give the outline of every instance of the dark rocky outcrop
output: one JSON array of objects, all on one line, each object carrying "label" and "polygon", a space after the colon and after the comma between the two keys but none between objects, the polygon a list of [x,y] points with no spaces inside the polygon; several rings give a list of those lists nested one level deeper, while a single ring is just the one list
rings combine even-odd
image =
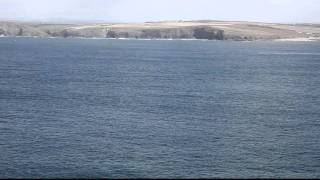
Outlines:
[{"label": "dark rocky outcrop", "polygon": [[2,35],[6,35],[6,32],[2,29],[0,29],[0,37]]},{"label": "dark rocky outcrop", "polygon": [[68,37],[79,37],[80,36],[80,32],[72,30],[64,30],[60,33],[61,34],[57,36],[61,36],[65,38]]},{"label": "dark rocky outcrop", "polygon": [[111,30],[107,30],[106,34],[106,38],[119,38],[120,37],[115,31]]},{"label": "dark rocky outcrop", "polygon": [[161,28],[155,29],[151,28],[145,29],[140,29],[130,30],[124,31],[120,29],[111,29],[107,30],[106,34],[106,38],[130,38],[151,39],[198,39],[219,40],[224,40],[224,31],[222,30],[212,28],[208,27],[192,28],[194,27],[184,27],[180,28]]},{"label": "dark rocky outcrop", "polygon": [[224,40],[224,32],[223,30],[215,29],[208,27],[198,27],[200,28],[195,28],[194,31],[194,36],[196,39],[200,39],[217,40]]},{"label": "dark rocky outcrop", "polygon": [[23,36],[23,30],[24,29],[20,28],[19,29],[17,36]]}]

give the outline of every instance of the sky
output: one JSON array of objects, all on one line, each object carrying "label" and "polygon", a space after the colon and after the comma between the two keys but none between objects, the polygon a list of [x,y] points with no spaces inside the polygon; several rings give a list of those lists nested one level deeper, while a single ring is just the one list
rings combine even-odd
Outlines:
[{"label": "sky", "polygon": [[216,20],[239,21],[253,21],[266,22],[289,23],[320,23],[320,0],[0,0],[0,20],[40,21],[49,22],[67,22],[71,21],[80,22],[126,22],[130,23],[135,22],[157,21],[170,20]]}]

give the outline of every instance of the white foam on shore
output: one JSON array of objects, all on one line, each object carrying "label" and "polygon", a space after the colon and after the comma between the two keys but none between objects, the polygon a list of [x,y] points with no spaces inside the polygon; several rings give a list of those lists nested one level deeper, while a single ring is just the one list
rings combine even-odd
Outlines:
[{"label": "white foam on shore", "polygon": [[275,41],[290,42],[305,42],[316,41],[320,41],[320,37],[310,37],[306,38],[293,38],[279,39],[273,40]]},{"label": "white foam on shore", "polygon": [[320,56],[320,53],[316,52],[304,53],[306,52],[261,52],[257,54],[262,55],[311,55]]}]

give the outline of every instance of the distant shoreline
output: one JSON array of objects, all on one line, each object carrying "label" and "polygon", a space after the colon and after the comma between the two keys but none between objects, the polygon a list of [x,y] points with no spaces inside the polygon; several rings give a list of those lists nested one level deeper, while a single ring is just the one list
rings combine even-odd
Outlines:
[{"label": "distant shoreline", "polygon": [[173,21],[151,22],[137,24],[131,23],[122,24],[118,23],[102,24],[56,24],[34,23],[10,22],[0,22],[0,36],[13,36],[52,37],[75,38],[127,39],[150,40],[216,40],[245,41],[269,40],[284,41],[318,41],[320,37],[320,25],[316,24],[286,24],[250,22],[224,21],[211,21]]},{"label": "distant shoreline", "polygon": [[0,36],[0,40],[2,38],[30,38],[49,39],[76,39],[95,40],[129,40],[134,41],[132,40],[141,41],[212,41],[231,42],[320,42],[320,38],[297,38],[277,39],[267,39],[247,40],[217,40],[197,39],[161,39],[151,38],[147,39],[143,38],[110,38],[90,37],[50,37],[32,36]]}]

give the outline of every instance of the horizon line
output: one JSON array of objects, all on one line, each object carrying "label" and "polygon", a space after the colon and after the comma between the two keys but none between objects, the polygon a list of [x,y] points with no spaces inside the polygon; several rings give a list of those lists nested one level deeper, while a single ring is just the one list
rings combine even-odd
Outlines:
[{"label": "horizon line", "polygon": [[237,22],[242,23],[240,22],[246,23],[244,22],[251,23],[255,23],[276,24],[320,24],[320,22],[279,22],[263,21],[259,21],[239,20],[227,20],[207,19],[187,19],[167,20],[156,20],[154,21],[150,20],[142,22],[141,21],[133,22],[117,21],[97,20],[74,20],[68,19],[62,20],[64,19],[58,20],[34,20],[4,19],[0,19],[0,22],[4,22],[23,23],[29,23],[50,24],[139,24],[143,23],[143,24],[147,23],[151,23],[172,22],[193,22],[202,21],[223,22]]}]

